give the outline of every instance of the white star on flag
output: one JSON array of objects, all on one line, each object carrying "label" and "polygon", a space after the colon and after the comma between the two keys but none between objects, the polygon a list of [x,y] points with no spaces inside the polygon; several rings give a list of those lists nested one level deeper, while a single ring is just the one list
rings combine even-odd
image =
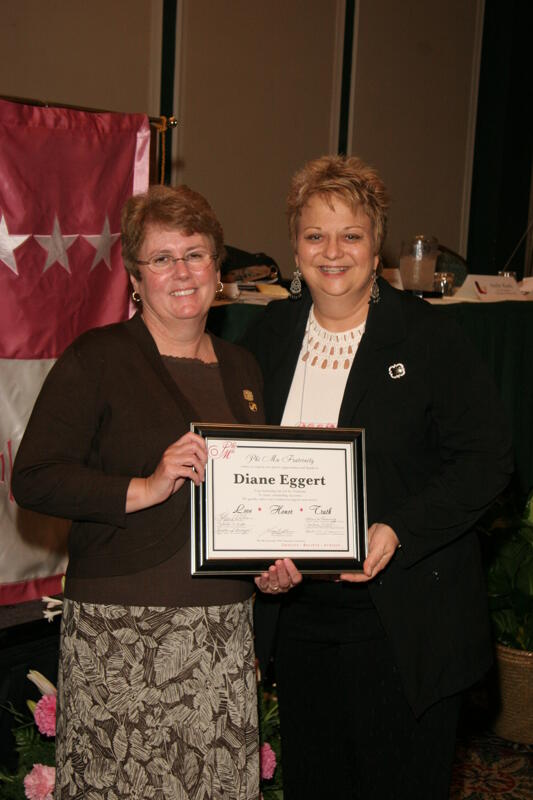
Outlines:
[{"label": "white star on flag", "polygon": [[57,262],[70,274],[71,274],[67,253],[68,249],[74,242],[78,238],[78,234],[70,235],[62,235],[57,217],[55,215],[52,235],[34,235],[34,237],[42,248],[47,251],[47,259],[43,270],[43,274],[54,264]]},{"label": "white star on flag", "polygon": [[0,217],[0,260],[18,276],[18,270],[14,254],[14,250],[16,249],[29,238],[32,234],[22,235],[9,234],[3,213]]},{"label": "white star on flag", "polygon": [[111,269],[111,259],[110,252],[111,248],[117,239],[120,238],[120,233],[111,234],[110,229],[108,216],[106,214],[104,225],[100,235],[83,235],[83,238],[87,240],[96,251],[90,270],[91,271],[103,260],[110,271]]}]

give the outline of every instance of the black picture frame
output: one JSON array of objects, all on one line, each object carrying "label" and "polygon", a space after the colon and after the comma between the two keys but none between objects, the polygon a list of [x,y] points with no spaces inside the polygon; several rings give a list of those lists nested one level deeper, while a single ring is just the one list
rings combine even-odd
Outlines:
[{"label": "black picture frame", "polygon": [[[364,428],[297,428],[293,427],[233,425],[193,422],[190,430],[206,439],[209,454],[204,482],[198,487],[191,481],[191,574],[195,576],[252,575],[262,573],[276,558],[291,557],[300,571],[305,574],[334,574],[361,570],[367,554],[367,526]],[[262,545],[251,547],[220,547],[221,529],[225,535],[232,524],[244,526],[244,535],[239,531],[239,537],[248,542],[255,534],[246,531],[247,522],[218,511],[230,495],[227,484],[222,485],[222,474],[229,470],[236,483],[238,477],[245,483],[248,496],[256,491],[268,492],[269,488],[253,489],[254,465],[245,473],[231,473],[230,458],[240,458],[244,453],[244,458],[258,460],[257,470],[267,470],[270,477],[260,479],[276,485],[284,482],[289,493],[294,489],[300,492],[300,500],[294,500],[297,506],[289,510],[292,496],[283,505],[284,513],[296,519],[298,511],[304,513],[307,527],[320,531],[314,535],[319,541],[319,555],[311,555],[310,550],[287,547],[283,536],[291,538],[300,527],[295,522],[295,530],[291,529],[292,520],[283,519],[279,549]],[[313,518],[317,513],[304,510],[302,496],[308,483],[318,483],[322,480],[327,488],[322,494],[327,497],[327,491],[346,492],[345,519]],[[293,463],[289,466],[264,466],[261,462],[291,458],[296,462],[316,463],[317,457],[326,460],[334,459],[335,464],[345,462],[344,474],[327,475],[330,490],[325,477],[303,478],[305,487],[298,485],[299,478],[277,471],[296,469]],[[327,538],[334,527],[337,546],[330,551],[321,540],[321,530]],[[309,509],[321,508],[320,514],[330,513],[324,505],[309,505]],[[304,454],[301,459],[291,456],[291,450]],[[269,502],[264,496],[257,499],[259,512],[261,502]],[[255,511],[244,508],[252,514],[248,519],[253,520]],[[347,542],[339,551],[338,541]],[[269,509],[277,508],[271,502]],[[296,483],[291,486],[291,476]],[[221,484],[216,488],[217,478]]]}]

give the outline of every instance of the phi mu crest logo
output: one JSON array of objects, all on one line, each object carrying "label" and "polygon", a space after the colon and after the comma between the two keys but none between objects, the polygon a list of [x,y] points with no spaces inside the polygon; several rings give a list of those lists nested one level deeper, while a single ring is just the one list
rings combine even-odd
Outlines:
[{"label": "phi mu crest logo", "polygon": [[213,444],[209,447],[208,454],[209,458],[214,460],[219,459],[229,459],[235,450],[237,446],[235,441],[225,441],[220,444]]},{"label": "phi mu crest logo", "polygon": [[406,373],[405,366],[401,363],[397,363],[389,366],[388,370],[389,376],[393,379],[398,379],[404,377]]}]

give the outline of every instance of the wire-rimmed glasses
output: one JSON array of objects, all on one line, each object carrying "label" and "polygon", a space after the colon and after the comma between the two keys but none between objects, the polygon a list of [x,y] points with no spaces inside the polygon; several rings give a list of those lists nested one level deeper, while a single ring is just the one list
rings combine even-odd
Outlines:
[{"label": "wire-rimmed glasses", "polygon": [[175,257],[168,253],[158,253],[148,260],[136,260],[136,264],[147,266],[153,273],[160,274],[168,272],[174,267],[177,262],[181,261],[193,272],[199,272],[207,268],[211,261],[215,259],[218,254],[202,249],[196,249],[187,253],[182,257]]}]

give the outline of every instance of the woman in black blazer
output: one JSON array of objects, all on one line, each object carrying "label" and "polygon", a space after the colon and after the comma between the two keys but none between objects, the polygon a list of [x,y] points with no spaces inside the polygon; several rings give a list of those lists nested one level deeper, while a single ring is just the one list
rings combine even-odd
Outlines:
[{"label": "woman in black blazer", "polygon": [[307,285],[299,302],[273,302],[247,341],[264,374],[267,421],[272,424],[329,427],[363,427],[366,439],[366,473],[369,549],[362,573],[341,575],[339,580],[301,578],[281,563],[255,580],[262,592],[256,604],[256,649],[264,664],[273,651],[280,703],[285,800],[323,798],[438,800],[447,798],[461,692],[484,674],[491,663],[491,646],[482,571],[473,524],[508,481],[512,468],[509,439],[496,394],[478,357],[455,324],[421,300],[397,291],[376,275],[385,231],[387,204],[386,190],[378,174],[357,158],[330,156],[311,161],[293,177],[288,199],[289,228],[295,254],[296,270],[292,288],[297,294],[302,275]]}]

